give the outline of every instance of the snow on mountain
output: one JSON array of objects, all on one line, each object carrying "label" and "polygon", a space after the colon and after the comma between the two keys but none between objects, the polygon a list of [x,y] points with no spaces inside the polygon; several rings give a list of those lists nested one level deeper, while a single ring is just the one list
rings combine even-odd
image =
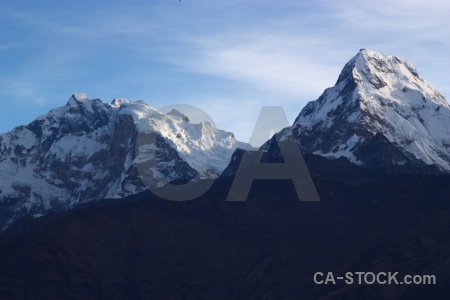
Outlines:
[{"label": "snow on mountain", "polygon": [[181,118],[186,122],[190,122],[189,118],[187,116],[175,109],[173,109],[167,113],[168,115],[175,116]]},{"label": "snow on mountain", "polygon": [[332,158],[345,157],[355,164],[373,167],[383,167],[392,171],[419,172],[435,173],[442,172],[450,172],[450,106],[444,97],[433,87],[420,77],[412,64],[395,56],[388,56],[362,48],[344,67],[334,87],[326,89],[318,99],[307,104],[288,131],[293,132],[304,151]]},{"label": "snow on mountain", "polygon": [[[81,203],[107,198],[121,198],[147,189],[140,179],[137,166],[142,159],[155,159],[156,165],[152,179],[157,187],[169,182],[191,180],[198,174],[200,178],[217,178],[228,164],[235,148],[249,149],[249,145],[237,141],[232,133],[220,130],[207,123],[194,124],[188,122],[187,117],[178,112],[165,114],[142,101],[133,102],[123,99],[114,99],[109,105],[98,99],[90,100],[85,94],[74,94],[68,101],[66,105],[52,110],[47,114],[39,117],[27,126],[20,126],[0,136],[0,227],[3,228],[27,213],[37,216],[45,214],[49,211],[59,211],[71,208]],[[139,136],[153,135],[153,145],[139,145]],[[141,155],[141,148],[150,146],[154,150],[152,157]]]}]

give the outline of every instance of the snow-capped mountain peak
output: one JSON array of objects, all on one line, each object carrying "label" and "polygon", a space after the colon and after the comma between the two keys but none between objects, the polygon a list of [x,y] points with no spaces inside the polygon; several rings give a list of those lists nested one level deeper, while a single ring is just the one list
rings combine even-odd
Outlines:
[{"label": "snow-capped mountain peak", "polygon": [[116,98],[111,101],[110,106],[114,108],[120,108],[120,107],[122,104],[131,103],[131,101],[126,99],[118,98]]},{"label": "snow-capped mountain peak", "polygon": [[388,56],[366,49],[362,49],[344,67],[334,87],[327,89],[317,100],[309,102],[301,112],[292,127],[296,134],[299,142],[306,151],[333,158],[345,157],[356,164],[383,167],[394,170],[437,172],[450,172],[450,106],[445,98],[432,86],[419,76],[417,71],[412,64],[395,56]]},{"label": "snow-capped mountain peak", "polygon": [[[397,97],[399,91],[406,92],[403,90],[416,90],[421,93],[431,101],[439,105],[450,107],[448,103],[442,95],[433,87],[420,77],[415,67],[409,62],[401,59],[395,56],[388,56],[366,49],[361,49],[359,53],[349,62],[350,66],[353,65],[352,72],[353,79],[360,84],[362,89],[366,94],[370,96],[374,89],[379,90],[385,88],[384,94],[388,92]],[[400,97],[402,101],[415,101],[414,97]]]},{"label": "snow-capped mountain peak", "polygon": [[69,98],[68,102],[69,104],[75,102],[85,104],[91,101],[87,96],[86,94],[82,93],[75,93]]},{"label": "snow-capped mountain peak", "polygon": [[[53,211],[69,209],[80,203],[98,200],[104,198],[120,198],[142,191],[147,188],[140,179],[139,164],[153,158],[157,167],[151,170],[151,180],[156,187],[174,181],[180,182],[192,180],[197,174],[201,178],[217,178],[228,164],[235,149],[239,148],[248,149],[249,145],[236,140],[231,132],[220,130],[206,123],[195,124],[185,121],[182,115],[165,114],[142,101],[133,102],[125,99],[115,99],[110,103],[105,103],[99,99],[90,100],[85,94],[74,94],[69,99],[66,105],[52,110],[47,114],[39,117],[28,125],[18,127],[9,132],[0,135],[0,219],[0,229],[27,213],[37,216]],[[142,137],[151,136],[152,145],[142,144]],[[152,154],[146,154],[142,151],[145,147],[153,149]]]}]

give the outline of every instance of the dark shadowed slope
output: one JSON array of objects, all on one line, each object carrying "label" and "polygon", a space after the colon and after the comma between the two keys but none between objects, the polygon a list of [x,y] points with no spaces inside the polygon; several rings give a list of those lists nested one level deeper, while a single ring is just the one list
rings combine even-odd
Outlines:
[{"label": "dark shadowed slope", "polygon": [[[450,181],[449,176],[361,175],[359,179],[332,176],[339,173],[340,165],[330,172],[320,171],[321,158],[308,157],[308,165],[315,164],[312,173],[322,202],[299,202],[290,181],[255,181],[247,202],[224,202],[232,178],[221,178],[208,193],[199,199],[185,202],[174,202],[158,199],[147,193],[133,196],[123,201],[83,208],[64,215],[57,215],[33,221],[37,227],[19,235],[13,232],[21,226],[21,221],[0,240],[0,294],[8,298],[22,298],[49,299],[62,298],[85,299],[266,299],[333,299],[447,299],[450,295],[447,287],[450,282],[450,245],[447,240],[450,233],[450,207],[448,199],[448,188]],[[433,274],[437,276],[437,286],[337,285],[318,286],[313,283],[313,274],[318,271],[325,272],[332,271],[339,276],[348,271],[398,272],[402,274]]]}]

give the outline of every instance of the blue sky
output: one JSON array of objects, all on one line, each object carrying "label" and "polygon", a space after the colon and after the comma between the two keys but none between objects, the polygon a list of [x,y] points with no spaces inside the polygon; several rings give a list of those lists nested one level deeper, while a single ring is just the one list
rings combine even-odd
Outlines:
[{"label": "blue sky", "polygon": [[156,108],[179,103],[197,106],[209,113],[219,128],[233,131],[240,140],[247,142],[262,105],[283,105],[291,123],[307,102],[318,98],[324,89],[334,84],[344,64],[356,54],[360,48],[368,48],[385,54],[396,55],[413,63],[421,76],[450,100],[450,5],[445,1],[314,1],[219,0],[85,1],[42,1],[1,0],[0,5],[0,132],[8,131],[18,125],[26,124],[52,108],[64,105],[71,94],[81,92],[107,102],[115,98],[142,99]]}]

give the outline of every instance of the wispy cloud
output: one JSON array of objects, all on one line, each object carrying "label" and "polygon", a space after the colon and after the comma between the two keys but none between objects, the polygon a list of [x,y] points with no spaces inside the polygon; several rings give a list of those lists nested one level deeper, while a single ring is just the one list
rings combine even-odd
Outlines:
[{"label": "wispy cloud", "polygon": [[8,80],[0,78],[0,95],[6,97],[10,97],[19,98],[22,100],[31,101],[36,104],[40,105],[45,103],[46,99],[40,95],[39,91],[31,84],[27,81],[23,81],[17,80],[17,81],[9,79]]},{"label": "wispy cloud", "polygon": [[0,44],[0,51],[7,50],[16,49],[14,48],[19,48],[20,46],[16,44]]},{"label": "wispy cloud", "polygon": [[398,56],[413,62],[421,75],[445,95],[450,96],[449,72],[450,66],[449,5],[444,1],[331,1],[308,2],[284,0],[275,4],[270,0],[222,1],[197,0],[193,1],[156,1],[149,4],[116,2],[106,5],[85,1],[73,2],[44,8],[39,5],[31,5],[21,9],[13,5],[0,4],[0,16],[11,25],[16,34],[8,40],[0,40],[0,50],[12,61],[9,68],[2,68],[0,76],[0,94],[41,103],[52,94],[61,98],[44,103],[51,108],[74,92],[96,92],[92,97],[134,97],[146,99],[154,106],[181,102],[198,106],[210,113],[219,127],[238,132],[236,136],[249,137],[261,105],[284,105],[290,119],[294,118],[307,101],[318,98],[324,89],[334,84],[344,64],[363,47]]},{"label": "wispy cloud", "polygon": [[203,35],[192,38],[183,37],[191,46],[193,50],[177,57],[171,61],[181,65],[192,71],[221,77],[247,83],[257,89],[273,92],[281,96],[295,96],[301,99],[318,97],[323,89],[333,84],[345,62],[361,48],[367,48],[411,60],[418,66],[424,77],[437,85],[446,94],[450,94],[450,88],[442,80],[450,65],[450,59],[446,57],[450,49],[449,18],[450,6],[446,1],[380,1],[376,2],[352,1],[322,1],[314,13],[314,18],[309,14],[305,15],[300,11],[292,11],[275,25],[270,21],[246,28],[224,27],[220,35],[206,30]]},{"label": "wispy cloud", "polygon": [[326,52],[316,55],[313,49],[329,47],[328,42],[312,37],[301,37],[297,35],[271,33],[259,33],[243,35],[235,34],[220,37],[210,36],[190,40],[195,45],[194,50],[188,56],[173,62],[178,63],[193,71],[218,76],[222,76],[228,79],[245,82],[260,90],[273,92],[281,96],[298,96],[306,97],[317,96],[317,92],[324,89],[335,81],[340,65],[333,62],[332,56],[339,55],[335,52]]},{"label": "wispy cloud", "polygon": [[411,61],[418,69],[419,73],[427,80],[438,88],[441,92],[450,97],[450,88],[448,72],[450,68],[450,58],[448,54],[450,50],[450,18],[450,2],[441,0],[419,1],[407,1],[403,0],[393,1],[382,0],[375,2],[360,1],[357,5],[354,1],[329,2],[330,15],[337,20],[336,29],[347,33],[356,41],[366,42],[366,47],[371,47],[386,54],[396,55]]}]

